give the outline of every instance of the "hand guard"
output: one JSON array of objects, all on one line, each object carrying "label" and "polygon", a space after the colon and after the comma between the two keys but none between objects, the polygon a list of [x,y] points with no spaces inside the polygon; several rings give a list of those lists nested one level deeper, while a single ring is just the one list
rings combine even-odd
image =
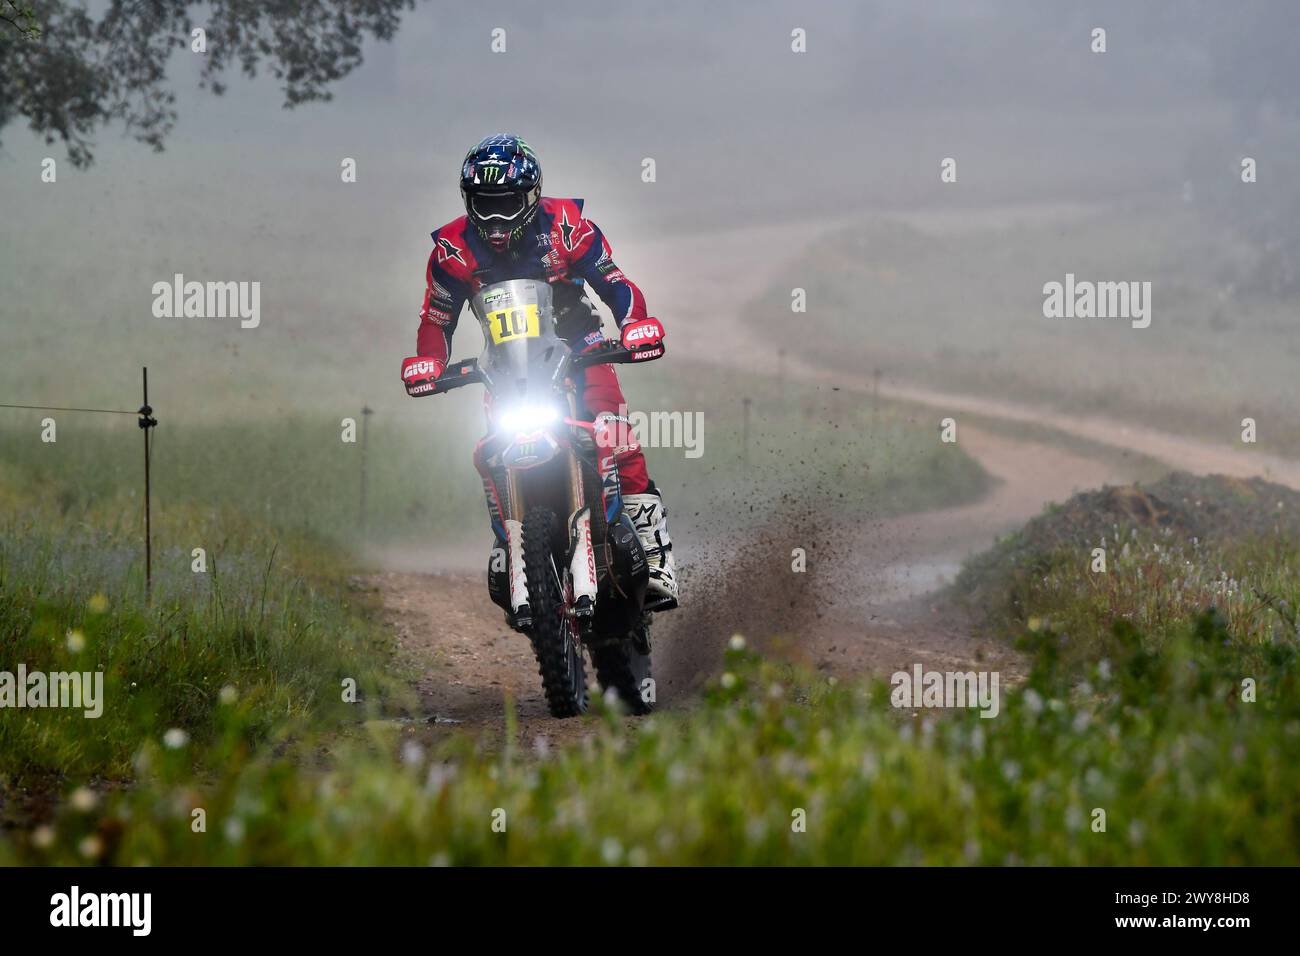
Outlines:
[{"label": "hand guard", "polygon": [[436,380],[444,371],[445,365],[432,358],[417,356],[404,359],[402,365],[401,376],[408,395],[412,397],[418,397],[433,394],[437,391]]},{"label": "hand guard", "polygon": [[665,352],[664,341],[665,330],[657,318],[649,317],[645,319],[628,323],[622,328],[621,343],[623,347],[632,353],[631,361],[644,361],[660,358]]}]

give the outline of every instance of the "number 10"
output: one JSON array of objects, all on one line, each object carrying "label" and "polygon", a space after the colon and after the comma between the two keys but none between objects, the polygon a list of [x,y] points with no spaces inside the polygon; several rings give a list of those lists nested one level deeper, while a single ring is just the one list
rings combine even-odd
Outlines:
[{"label": "number 10", "polygon": [[[509,309],[498,312],[500,323],[500,337],[505,338],[525,333],[527,329],[527,320],[521,309]],[[509,327],[506,325],[509,318]]]}]

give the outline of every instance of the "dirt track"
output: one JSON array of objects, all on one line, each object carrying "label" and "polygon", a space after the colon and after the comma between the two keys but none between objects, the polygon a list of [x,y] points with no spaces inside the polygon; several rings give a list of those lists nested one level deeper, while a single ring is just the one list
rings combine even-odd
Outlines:
[{"label": "dirt track", "polygon": [[[718,669],[728,636],[739,631],[770,652],[837,675],[884,674],[919,663],[945,669],[992,666],[1014,676],[1019,663],[1005,647],[974,637],[967,621],[932,597],[936,588],[953,576],[962,560],[1074,491],[1135,479],[1137,466],[1120,455],[1072,450],[1068,438],[1082,439],[1081,448],[1101,445],[1195,472],[1262,476],[1300,488],[1300,462],[1274,459],[1091,416],[1071,415],[967,395],[952,395],[904,384],[885,384],[880,394],[930,409],[937,420],[950,414],[959,420],[959,444],[997,480],[990,493],[976,503],[862,524],[847,541],[840,535],[834,559],[780,587],[773,587],[772,566],[788,557],[796,524],[780,519],[723,544],[675,518],[673,528],[683,572],[686,606],[655,621],[655,667],[661,707],[689,706],[699,685]],[[500,727],[506,693],[518,703],[524,738],[580,736],[585,722],[548,720],[528,641],[509,631],[487,598],[481,573],[416,573],[406,570],[371,575],[406,656],[426,675],[418,683],[423,710],[434,727]],[[762,345],[745,334],[736,308],[755,294],[758,277],[738,269],[736,282],[720,285],[702,274],[697,282],[664,279],[680,263],[742,262],[755,239],[754,233],[640,248],[647,286],[667,291],[659,300],[664,314],[691,314],[709,319],[672,327],[683,354],[701,355],[724,336],[732,343],[731,367],[760,367]],[[871,384],[790,360],[787,375],[865,394]],[[1068,441],[1046,442],[1014,434],[1017,423],[1047,427]],[[792,249],[812,235],[809,228],[785,226],[769,231]],[[1007,424],[995,433],[963,420],[963,415]],[[420,556],[406,556],[400,566],[422,566]],[[762,588],[737,586],[765,580]]]},{"label": "dirt track", "polygon": [[[995,666],[1014,674],[1018,663],[1003,646],[973,639],[964,620],[929,600],[929,593],[954,574],[961,560],[1040,511],[1045,502],[1063,499],[1076,490],[1127,478],[1111,465],[1050,444],[1010,438],[967,425],[960,433],[961,444],[998,480],[990,494],[974,504],[893,518],[861,527],[846,549],[855,559],[803,586],[757,598],[738,587],[729,592],[715,582],[747,579],[719,563],[759,559],[770,568],[773,554],[788,555],[790,544],[778,526],[732,544],[732,555],[710,551],[702,568],[693,562],[691,526],[675,525],[683,562],[688,606],[656,621],[656,670],[662,706],[688,706],[698,685],[717,670],[729,634],[743,632],[769,651],[836,675],[885,674],[918,662],[935,667]],[[526,733],[562,737],[581,732],[581,723],[547,721],[535,664],[525,638],[510,632],[487,597],[481,575],[455,571],[428,574],[393,571],[371,575],[406,656],[425,674],[418,684],[424,714],[440,727],[499,725],[506,693],[517,702]]]}]

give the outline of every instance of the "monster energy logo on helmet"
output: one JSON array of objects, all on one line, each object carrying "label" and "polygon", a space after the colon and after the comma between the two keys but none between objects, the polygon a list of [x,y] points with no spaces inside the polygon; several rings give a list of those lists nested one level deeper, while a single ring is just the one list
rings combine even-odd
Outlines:
[{"label": "monster energy logo on helmet", "polygon": [[481,141],[466,154],[462,167],[460,187],[467,214],[481,236],[498,248],[519,237],[523,228],[535,217],[541,198],[542,171],[534,150],[519,137],[509,134],[496,134]]}]

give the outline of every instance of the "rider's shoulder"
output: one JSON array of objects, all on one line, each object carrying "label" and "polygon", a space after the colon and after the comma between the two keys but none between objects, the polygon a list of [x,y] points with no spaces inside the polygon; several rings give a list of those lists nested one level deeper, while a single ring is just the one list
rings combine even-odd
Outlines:
[{"label": "rider's shoulder", "polygon": [[469,249],[467,234],[469,227],[468,217],[463,215],[432,231],[433,247],[430,260],[460,278],[469,275],[473,268],[472,254]]},{"label": "rider's shoulder", "polygon": [[594,239],[599,234],[595,224],[583,216],[583,199],[542,197],[541,202],[547,219],[545,228],[551,233],[553,247],[562,248],[564,257],[571,261],[579,259],[588,254]]},{"label": "rider's shoulder", "polygon": [[462,215],[435,229],[431,234],[435,242],[441,237],[447,238],[454,241],[463,239],[469,226],[468,216]]},{"label": "rider's shoulder", "polygon": [[547,197],[543,196],[540,201],[543,211],[549,216],[555,219],[564,218],[565,213],[570,220],[582,219],[584,200],[580,198],[569,198]]}]

